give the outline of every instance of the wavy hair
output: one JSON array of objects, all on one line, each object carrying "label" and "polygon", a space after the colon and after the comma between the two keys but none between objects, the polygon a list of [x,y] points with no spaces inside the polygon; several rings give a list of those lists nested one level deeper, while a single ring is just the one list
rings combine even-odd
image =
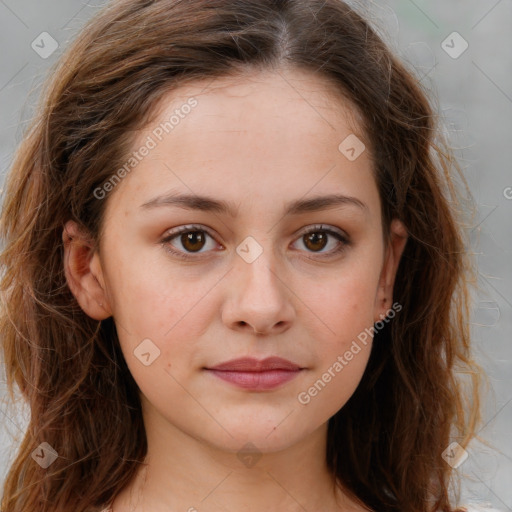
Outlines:
[{"label": "wavy hair", "polygon": [[[396,276],[393,297],[404,309],[376,335],[368,364],[359,386],[346,404],[329,420],[326,458],[329,468],[350,495],[370,509],[381,512],[452,512],[452,469],[441,456],[452,440],[465,447],[475,434],[480,419],[479,388],[482,371],[472,358],[469,328],[469,286],[476,273],[465,249],[464,219],[467,185],[453,152],[443,137],[429,95],[405,64],[400,62],[364,16],[340,0],[117,0],[98,11],[63,54],[45,86],[39,108],[20,145],[7,178],[1,217],[0,234],[3,239],[0,330],[8,387],[13,402],[16,386],[30,411],[29,424],[5,480],[1,505],[3,512],[96,512],[132,480],[148,449],[137,387],[121,352],[113,317],[98,322],[84,314],[67,285],[64,273],[62,231],[67,220],[74,220],[99,243],[107,200],[97,200],[93,191],[107,182],[129,153],[134,131],[148,124],[165,94],[195,80],[213,79],[254,69],[277,70],[284,66],[307,70],[331,82],[359,113],[381,199],[384,237],[393,218],[401,219],[410,234]],[[35,463],[30,454],[45,441],[59,454],[46,470]],[[456,375],[469,375],[469,387]]]}]

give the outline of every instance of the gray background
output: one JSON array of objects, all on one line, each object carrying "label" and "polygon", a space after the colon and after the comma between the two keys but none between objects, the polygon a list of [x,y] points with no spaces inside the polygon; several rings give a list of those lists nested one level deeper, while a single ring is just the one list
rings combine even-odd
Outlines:
[{"label": "gray background", "polygon": [[[394,0],[374,2],[351,0],[351,4],[357,5],[367,13],[388,43],[415,72],[418,78],[431,92],[447,133],[459,159],[471,188],[478,215],[470,229],[469,251],[475,254],[479,269],[478,285],[481,291],[475,292],[471,326],[476,359],[488,373],[491,387],[484,397],[484,422],[479,434],[482,440],[474,440],[468,448],[468,459],[457,469],[463,477],[461,502],[485,505],[504,511],[512,511],[512,446],[511,438],[512,412],[512,346],[509,335],[512,325],[512,305],[510,256],[511,252],[512,176],[512,0]],[[106,2],[97,0],[92,5],[76,0],[0,0],[0,188],[24,129],[33,112],[42,79],[81,26]],[[13,437],[20,438],[28,417],[26,409],[14,410],[1,403],[0,410],[0,484],[16,447]],[[30,46],[33,41],[40,41],[41,32],[48,32],[60,46],[49,56],[41,56]],[[3,370],[0,374],[0,397],[6,397]],[[465,42],[468,49],[458,56]],[[46,51],[52,48],[46,38]],[[451,36],[443,43],[455,30],[460,36]]]}]

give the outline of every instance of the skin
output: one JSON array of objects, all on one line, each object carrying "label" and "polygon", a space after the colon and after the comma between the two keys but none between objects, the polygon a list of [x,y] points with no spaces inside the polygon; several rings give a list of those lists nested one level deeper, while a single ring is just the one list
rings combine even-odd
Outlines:
[{"label": "skin", "polygon": [[[298,401],[298,394],[308,390],[349,348],[358,335],[383,317],[393,303],[392,290],[398,264],[408,236],[402,222],[392,220],[390,244],[384,245],[378,193],[368,149],[352,162],[337,147],[351,133],[365,140],[357,125],[357,111],[318,76],[293,69],[280,69],[185,86],[165,96],[155,120],[139,133],[133,149],[138,149],[155,128],[193,95],[199,104],[109,193],[101,248],[94,253],[90,239],[70,220],[62,231],[65,244],[65,270],[69,285],[85,313],[98,321],[113,315],[127,364],[140,389],[148,444],[148,462],[142,494],[143,472],[115,498],[113,512],[144,511],[235,511],[364,510],[336,487],[324,461],[328,420],[349,400],[363,375],[371,349],[371,339],[306,406]],[[242,356],[265,357],[272,355],[282,356],[305,368],[292,380],[270,391],[248,391],[218,379],[203,368]],[[169,205],[145,209],[140,205],[170,191],[206,195],[233,203],[236,216],[181,208]],[[346,204],[318,211],[284,215],[287,202],[335,193],[355,197],[366,205],[365,209]],[[200,240],[184,246],[178,235],[166,246],[196,258],[189,262],[169,253],[161,241],[173,229],[194,223],[209,229]],[[332,254],[342,243],[329,234],[326,245],[309,243],[303,229],[318,224],[349,236],[350,243],[339,254]],[[134,354],[135,348],[147,337],[160,349],[160,355],[147,367]],[[256,260],[248,264],[235,250],[250,235],[263,250]],[[253,444],[259,458],[245,463],[237,455],[247,442]]]}]

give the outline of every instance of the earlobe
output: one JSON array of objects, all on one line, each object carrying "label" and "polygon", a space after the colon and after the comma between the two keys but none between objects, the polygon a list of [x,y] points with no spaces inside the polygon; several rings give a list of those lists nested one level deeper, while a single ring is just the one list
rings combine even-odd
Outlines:
[{"label": "earlobe", "polygon": [[112,315],[105,287],[99,256],[94,250],[93,240],[73,221],[69,221],[64,225],[62,236],[64,247],[64,257],[63,266],[68,286],[83,310],[87,315],[96,320],[103,320]]},{"label": "earlobe", "polygon": [[384,262],[379,281],[378,290],[376,298],[374,316],[374,323],[382,319],[393,303],[393,292],[394,284],[399,263],[407,242],[408,234],[404,225],[399,219],[393,219],[390,228],[390,240],[385,252]]}]

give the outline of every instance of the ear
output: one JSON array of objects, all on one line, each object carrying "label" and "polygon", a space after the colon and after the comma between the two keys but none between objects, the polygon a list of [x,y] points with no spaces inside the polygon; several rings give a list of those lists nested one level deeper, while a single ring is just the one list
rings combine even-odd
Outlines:
[{"label": "ear", "polygon": [[94,244],[91,238],[73,221],[68,221],[64,226],[62,237],[64,244],[64,270],[69,288],[86,314],[96,320],[104,320],[112,315],[104,281],[99,255],[94,249]]},{"label": "ear", "polygon": [[374,312],[374,323],[383,319],[393,303],[393,290],[396,274],[400,259],[406,244],[408,236],[407,231],[403,223],[397,219],[393,219],[390,226],[390,241],[385,251],[384,262],[379,280],[378,288],[376,296]]}]

